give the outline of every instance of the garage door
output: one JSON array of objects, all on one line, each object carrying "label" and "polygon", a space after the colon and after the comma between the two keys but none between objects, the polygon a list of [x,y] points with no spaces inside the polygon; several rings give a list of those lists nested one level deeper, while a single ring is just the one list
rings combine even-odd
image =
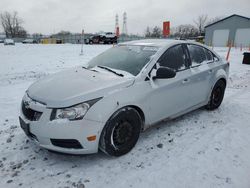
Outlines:
[{"label": "garage door", "polygon": [[213,46],[222,47],[227,46],[229,35],[229,30],[225,29],[226,30],[215,30],[213,34]]},{"label": "garage door", "polygon": [[235,45],[240,46],[242,45],[244,47],[249,47],[250,45],[250,28],[245,28],[243,29],[237,29],[236,32],[235,41]]}]

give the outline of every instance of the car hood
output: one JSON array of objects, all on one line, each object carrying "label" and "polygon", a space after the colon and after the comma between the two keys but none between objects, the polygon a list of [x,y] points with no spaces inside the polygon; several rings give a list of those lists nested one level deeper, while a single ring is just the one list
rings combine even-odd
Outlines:
[{"label": "car hood", "polygon": [[104,71],[97,72],[85,69],[81,67],[76,68],[54,74],[47,77],[32,84],[27,91],[28,96],[34,100],[44,104],[50,108],[59,108],[68,107],[86,101],[105,96],[114,91],[120,89],[130,86],[134,83],[134,77],[128,76],[120,77],[110,72],[102,72]]}]

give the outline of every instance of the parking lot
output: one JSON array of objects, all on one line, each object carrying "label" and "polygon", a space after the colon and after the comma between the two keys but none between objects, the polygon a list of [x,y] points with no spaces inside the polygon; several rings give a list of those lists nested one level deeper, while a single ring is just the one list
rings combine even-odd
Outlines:
[{"label": "parking lot", "polygon": [[[83,65],[93,57],[111,47],[113,45],[83,45],[83,55],[79,55],[82,46],[69,44],[55,45],[30,44],[26,45],[18,43],[14,46],[5,46],[0,43],[0,154],[0,187],[65,187],[74,187],[81,185],[88,187],[142,187],[188,187],[226,187],[240,187],[245,188],[250,187],[250,144],[250,65],[242,65],[243,50],[232,48],[230,56],[230,74],[224,100],[220,108],[214,111],[208,111],[200,109],[173,120],[159,124],[143,133],[134,149],[126,155],[118,158],[109,157],[100,152],[97,154],[81,156],[59,155],[42,149],[27,138],[19,126],[18,117],[21,100],[25,91],[33,82],[50,74],[72,67]],[[225,57],[228,49],[224,48],[215,48],[216,52]]]}]

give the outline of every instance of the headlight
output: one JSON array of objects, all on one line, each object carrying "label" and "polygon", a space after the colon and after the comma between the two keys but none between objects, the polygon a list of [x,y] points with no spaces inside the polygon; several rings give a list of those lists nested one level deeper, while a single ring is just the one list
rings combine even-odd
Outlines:
[{"label": "headlight", "polygon": [[96,99],[79,104],[66,108],[57,109],[53,109],[52,112],[50,120],[59,119],[67,119],[72,121],[73,120],[79,120],[83,119],[84,116],[87,112],[90,107],[99,100],[102,98],[97,98],[99,99]]},{"label": "headlight", "polygon": [[56,112],[55,119],[66,119],[73,120],[82,119],[83,117],[87,112],[89,108],[89,104],[87,103],[83,103],[78,105],[77,105],[73,107],[61,109],[57,109]]}]

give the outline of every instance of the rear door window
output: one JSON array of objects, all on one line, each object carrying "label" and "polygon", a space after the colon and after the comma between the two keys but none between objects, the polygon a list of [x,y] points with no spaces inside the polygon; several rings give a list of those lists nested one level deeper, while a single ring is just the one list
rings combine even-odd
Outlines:
[{"label": "rear door window", "polygon": [[207,62],[207,57],[203,47],[201,47],[197,45],[193,45],[189,44],[190,45],[187,45],[189,52],[192,65],[190,66],[193,67],[198,66],[203,63]]},{"label": "rear door window", "polygon": [[204,48],[203,48],[205,52],[206,56],[208,62],[213,62],[214,60],[212,52]]}]

